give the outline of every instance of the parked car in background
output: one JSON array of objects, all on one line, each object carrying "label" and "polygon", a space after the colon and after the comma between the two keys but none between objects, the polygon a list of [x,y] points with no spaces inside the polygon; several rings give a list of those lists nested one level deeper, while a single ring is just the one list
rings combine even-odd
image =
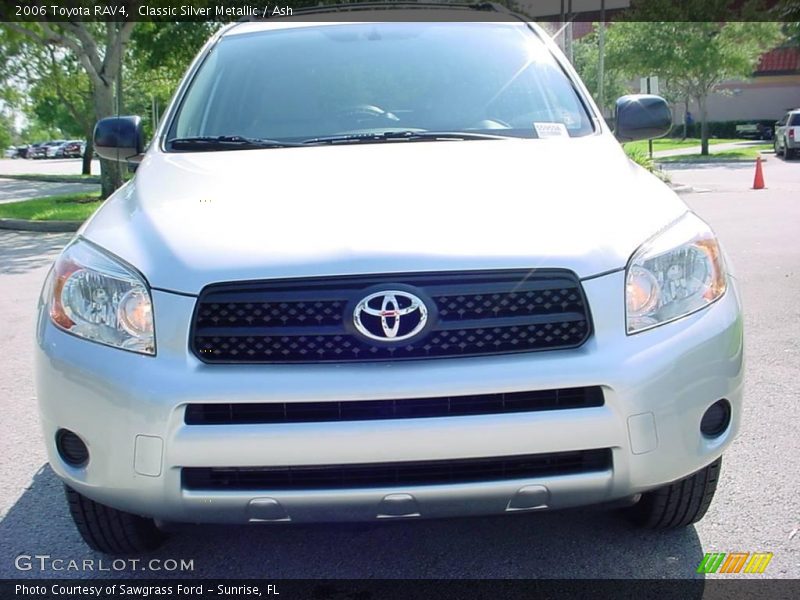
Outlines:
[{"label": "parked car in background", "polygon": [[59,149],[66,143],[66,140],[57,140],[46,143],[46,158],[57,158]]},{"label": "parked car in background", "polygon": [[34,144],[29,157],[35,159],[54,158],[55,146],[57,146],[64,142],[64,140],[59,140],[55,141],[51,141]]},{"label": "parked car in background", "polygon": [[56,158],[65,158],[64,149],[67,143],[66,141],[61,143],[54,147],[51,157]]},{"label": "parked car in background", "polygon": [[736,125],[736,137],[746,139],[763,140],[767,141],[773,139],[774,134],[772,125],[761,122],[751,122],[753,123],[748,123]]},{"label": "parked car in background", "polygon": [[16,158],[18,155],[18,150],[15,146],[11,146],[4,151],[4,157],[7,158]]},{"label": "parked car in background", "polygon": [[45,142],[39,142],[33,144],[29,146],[26,158],[34,159],[45,158],[46,156],[46,151]]},{"label": "parked car in background", "polygon": [[81,140],[72,140],[65,143],[62,147],[62,155],[67,158],[78,158],[82,157],[85,149],[85,142]]},{"label": "parked car in background", "polygon": [[774,147],[776,155],[782,155],[787,159],[797,156],[800,149],[800,108],[787,112],[782,119],[776,122],[775,133]]}]

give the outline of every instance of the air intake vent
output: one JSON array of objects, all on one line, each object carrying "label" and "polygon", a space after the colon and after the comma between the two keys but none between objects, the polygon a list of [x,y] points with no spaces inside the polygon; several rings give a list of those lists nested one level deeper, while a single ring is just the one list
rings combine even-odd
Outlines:
[{"label": "air intake vent", "polygon": [[224,490],[259,491],[364,488],[465,483],[556,476],[608,470],[611,466],[611,449],[588,450],[543,454],[485,458],[406,462],[275,467],[182,468],[183,489],[196,490]]},{"label": "air intake vent", "polygon": [[604,402],[602,390],[599,386],[592,387],[448,397],[336,402],[188,404],[184,419],[187,425],[215,425],[350,421],[468,416],[587,408],[602,406]]}]

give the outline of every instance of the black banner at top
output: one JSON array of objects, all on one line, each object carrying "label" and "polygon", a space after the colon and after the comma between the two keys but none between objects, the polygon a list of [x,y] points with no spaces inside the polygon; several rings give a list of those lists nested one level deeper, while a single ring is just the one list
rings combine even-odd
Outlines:
[{"label": "black banner at top", "polygon": [[292,19],[306,21],[479,21],[528,20],[561,22],[629,19],[641,21],[800,21],[800,0],[512,0],[464,2],[425,0],[387,0],[202,0],[0,0],[0,21],[55,22],[81,21],[88,22],[120,22],[135,21],[168,22],[187,21],[224,22],[267,19]]}]

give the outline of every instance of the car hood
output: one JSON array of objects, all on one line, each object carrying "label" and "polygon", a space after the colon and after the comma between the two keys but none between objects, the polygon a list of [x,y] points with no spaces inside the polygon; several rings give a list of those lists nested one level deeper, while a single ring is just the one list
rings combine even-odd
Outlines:
[{"label": "car hood", "polygon": [[544,267],[571,269],[583,278],[624,267],[632,252],[645,240],[688,209],[662,182],[628,160],[611,135],[580,138],[480,141],[400,142],[338,146],[187,153],[148,152],[134,179],[112,196],[84,227],[81,234],[138,268],[153,287],[196,295],[206,284],[226,281],[368,273]]}]

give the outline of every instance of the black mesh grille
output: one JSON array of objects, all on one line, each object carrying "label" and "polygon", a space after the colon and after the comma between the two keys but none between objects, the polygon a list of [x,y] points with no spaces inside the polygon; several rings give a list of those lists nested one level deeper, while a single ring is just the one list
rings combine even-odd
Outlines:
[{"label": "black mesh grille", "polygon": [[[516,270],[510,271],[464,272],[324,278],[212,285],[203,290],[196,306],[191,344],[192,350],[201,360],[211,363],[287,363],[373,361],[468,356],[573,348],[582,344],[591,332],[589,313],[580,283],[572,272],[561,270]],[[367,293],[399,286],[425,299],[429,310],[429,326],[415,338],[395,343],[375,342],[356,332],[352,325],[354,307]]]},{"label": "black mesh grille", "polygon": [[583,313],[583,298],[578,290],[570,287],[503,293],[464,295],[446,295],[434,297],[441,320],[448,321],[510,317],[525,315],[545,315],[572,312]]},{"label": "black mesh grille", "polygon": [[182,469],[182,481],[184,489],[197,490],[274,490],[335,489],[381,487],[399,485],[428,485],[499,481],[526,478],[566,475],[607,470],[611,467],[611,449],[586,450],[544,454],[467,459],[380,463],[323,465],[282,467],[230,467],[218,468],[196,467]]},{"label": "black mesh grille", "polygon": [[255,302],[214,304],[206,304],[198,311],[196,326],[200,328],[229,327],[272,327],[334,325],[341,323],[346,303],[342,301],[317,301],[301,302]]},{"label": "black mesh grille", "polygon": [[446,397],[362,401],[326,402],[188,404],[185,414],[185,423],[191,425],[251,424],[308,422],[360,421],[365,420],[422,418],[463,416],[574,409],[603,406],[604,400],[601,387],[588,387],[537,391]]}]

